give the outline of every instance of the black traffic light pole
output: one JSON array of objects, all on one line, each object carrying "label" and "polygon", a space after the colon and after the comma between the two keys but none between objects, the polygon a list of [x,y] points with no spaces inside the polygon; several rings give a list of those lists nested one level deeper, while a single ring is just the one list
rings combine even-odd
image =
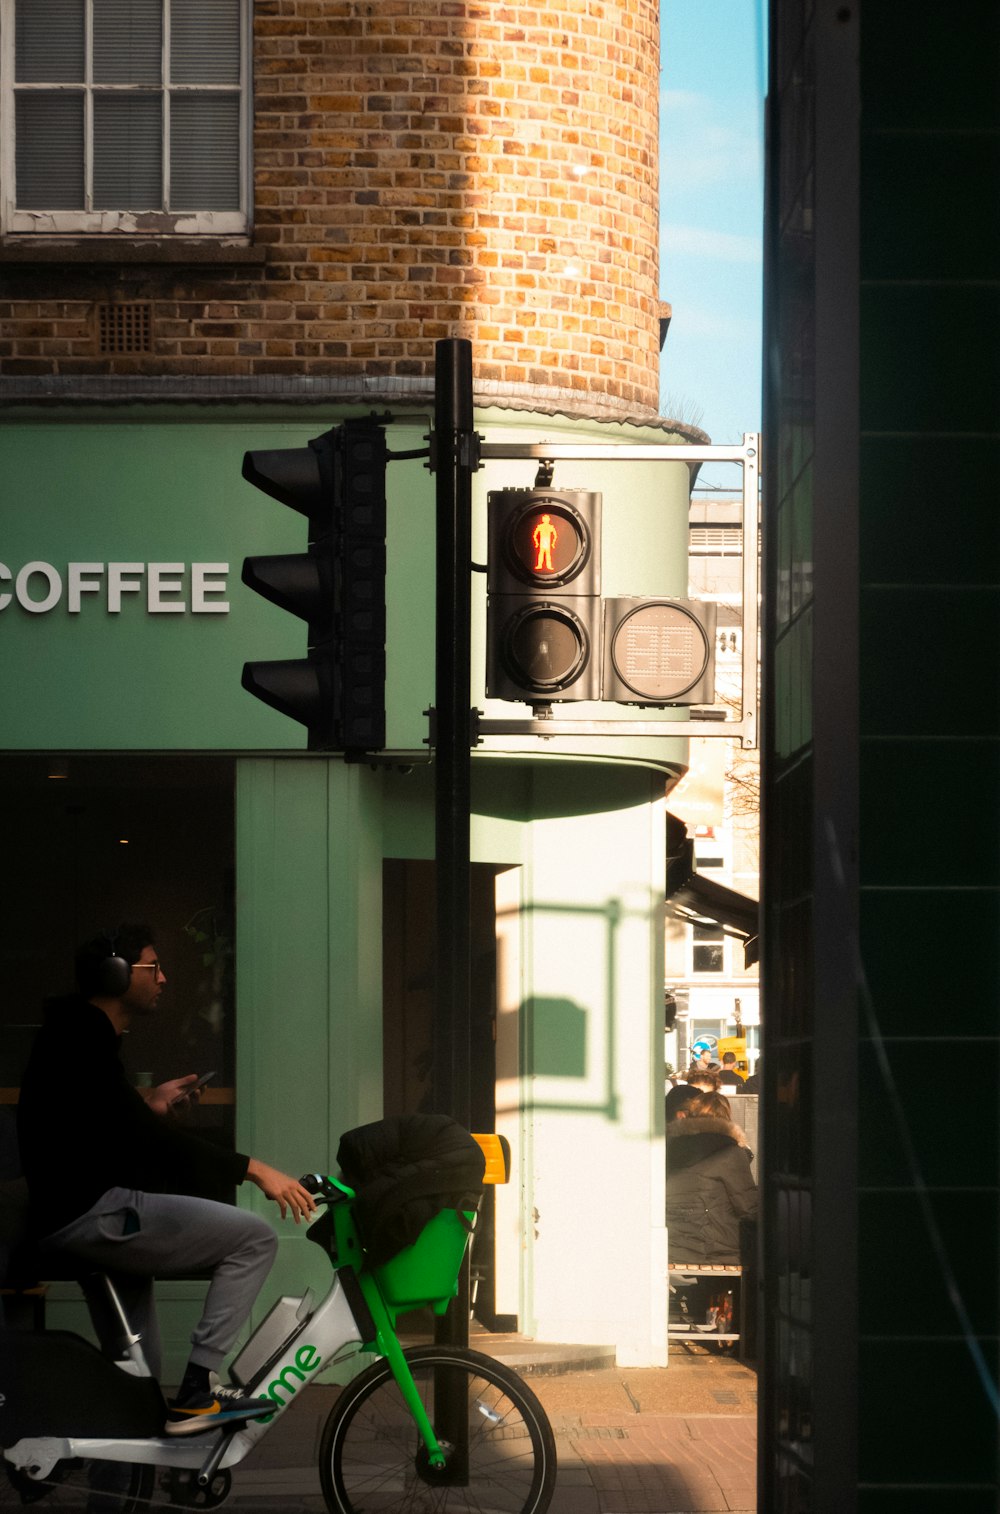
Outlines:
[{"label": "black traffic light pole", "polygon": [[437,1029],[435,1064],[435,1087],[437,1107],[467,1127],[470,1119],[470,1007],[471,985],[470,881],[471,615],[471,479],[474,449],[471,344],[462,338],[437,341],[435,352],[436,585],[435,805],[437,917],[436,946]]},{"label": "black traffic light pole", "polygon": [[[435,1087],[436,1107],[468,1128],[470,1119],[471,929],[470,925],[471,625],[471,482],[477,442],[473,428],[472,351],[469,340],[448,338],[435,343],[435,407],[433,464],[436,476],[436,673],[434,742],[435,764],[436,957]],[[468,1344],[468,1264],[462,1270],[458,1300],[438,1326],[438,1340],[451,1344]]]}]

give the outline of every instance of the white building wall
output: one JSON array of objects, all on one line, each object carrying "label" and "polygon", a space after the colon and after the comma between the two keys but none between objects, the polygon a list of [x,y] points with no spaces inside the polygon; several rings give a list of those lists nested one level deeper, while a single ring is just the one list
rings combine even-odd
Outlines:
[{"label": "white building wall", "polygon": [[[665,831],[662,775],[640,770],[633,776],[645,791],[617,809],[534,820],[526,894],[533,904],[522,916],[522,981],[531,985],[523,1011],[523,1127],[526,1332],[538,1339],[568,1343],[613,1344],[622,1365],[666,1364],[666,1252],[662,1123],[662,931]],[[535,779],[541,813],[551,810],[570,773],[555,766]],[[622,792],[620,781],[608,784],[609,793]]]}]

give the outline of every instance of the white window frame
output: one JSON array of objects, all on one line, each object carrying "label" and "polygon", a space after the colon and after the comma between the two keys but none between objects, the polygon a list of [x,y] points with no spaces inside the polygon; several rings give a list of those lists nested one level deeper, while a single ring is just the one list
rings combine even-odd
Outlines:
[{"label": "white window frame", "polygon": [[[221,236],[248,235],[251,223],[252,149],[252,0],[240,0],[240,83],[223,86],[162,83],[158,86],[163,102],[162,180],[169,205],[170,156],[168,95],[205,92],[238,94],[241,102],[239,140],[240,162],[240,209],[220,211],[54,210],[19,210],[16,205],[15,161],[15,5],[31,4],[33,0],[0,0],[0,230],[6,235],[93,236],[111,233],[133,237]],[[81,83],[38,83],[17,85],[17,90],[67,91],[84,95],[84,138],[85,194],[88,202],[92,194],[92,129],[94,89],[92,75],[93,0],[85,0],[85,80]],[[164,16],[162,80],[166,78],[169,43],[170,0],[163,0]],[[149,92],[151,85],[101,84],[100,91]]]}]

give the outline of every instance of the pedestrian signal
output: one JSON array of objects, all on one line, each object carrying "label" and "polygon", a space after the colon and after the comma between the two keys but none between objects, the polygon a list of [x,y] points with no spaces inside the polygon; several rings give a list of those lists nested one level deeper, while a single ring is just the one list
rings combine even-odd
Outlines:
[{"label": "pedestrian signal", "polygon": [[600,698],[601,668],[601,609],[600,592],[601,494],[588,491],[558,491],[543,489],[500,489],[488,495],[488,527],[487,696],[536,704]]}]

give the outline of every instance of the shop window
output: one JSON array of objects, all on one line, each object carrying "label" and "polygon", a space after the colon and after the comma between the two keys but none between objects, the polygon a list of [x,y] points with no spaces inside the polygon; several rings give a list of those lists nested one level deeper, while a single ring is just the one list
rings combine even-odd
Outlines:
[{"label": "shop window", "polygon": [[5,875],[18,885],[7,889],[0,924],[0,1132],[8,1131],[23,1068],[47,999],[72,991],[75,946],[125,920],[150,924],[167,982],[155,1015],[134,1021],[121,1054],[135,1084],[156,1083],[187,1073],[214,1073],[199,1108],[188,1116],[199,1133],[232,1147],[234,1139],[235,1030],[234,949],[234,763],[227,759],[70,755],[60,758],[0,756],[0,832],[4,838]]},{"label": "shop window", "polygon": [[37,233],[232,234],[248,229],[249,68],[247,58],[250,0],[5,0],[3,36],[3,137],[12,147],[5,162],[4,231]]},{"label": "shop window", "polygon": [[692,928],[692,972],[697,973],[723,973],[725,966],[725,942],[724,933],[720,925],[696,924]]}]

